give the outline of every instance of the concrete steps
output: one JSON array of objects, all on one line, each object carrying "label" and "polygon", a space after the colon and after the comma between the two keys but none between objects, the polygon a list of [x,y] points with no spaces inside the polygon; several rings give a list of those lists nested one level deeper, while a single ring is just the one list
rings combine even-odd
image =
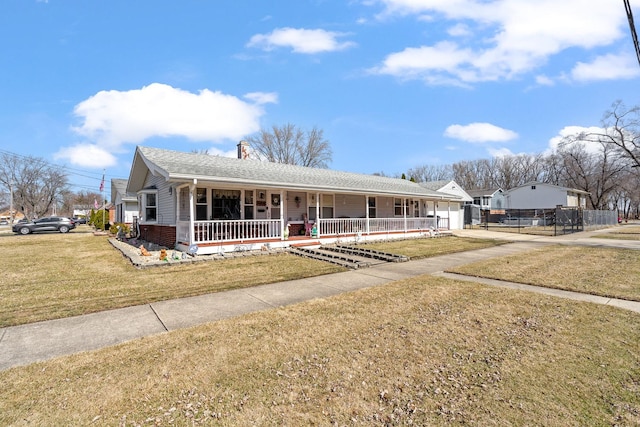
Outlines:
[{"label": "concrete steps", "polygon": [[290,252],[296,255],[332,263],[351,269],[367,268],[375,264],[379,264],[387,262],[404,262],[410,259],[404,256],[381,252],[375,250],[355,247],[342,245],[328,245],[317,247],[291,247]]}]

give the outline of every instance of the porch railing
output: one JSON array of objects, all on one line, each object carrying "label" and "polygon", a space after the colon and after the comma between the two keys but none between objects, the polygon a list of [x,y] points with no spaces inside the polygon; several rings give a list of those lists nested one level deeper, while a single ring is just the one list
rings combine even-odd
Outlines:
[{"label": "porch railing", "polygon": [[[320,231],[321,235],[331,235],[388,232],[399,232],[421,230],[426,230],[432,228],[436,228],[436,218],[369,218],[369,227],[367,230],[367,219],[359,219],[347,218],[345,219],[320,219]],[[441,228],[444,219],[439,218]]]},{"label": "porch railing", "polygon": [[[194,221],[194,228],[195,238],[193,243],[199,244],[232,241],[281,239],[281,223],[279,219],[263,220],[226,220]],[[448,218],[370,218],[367,223],[367,218],[340,218],[336,219],[320,219],[320,236],[326,236],[350,234],[371,234],[389,232],[400,232],[432,229],[433,228],[448,228]],[[177,228],[178,240],[186,243],[190,241],[189,230],[189,221],[180,221]]]},{"label": "porch railing", "polygon": [[[278,239],[281,235],[281,231],[280,220],[263,220],[224,220],[202,221],[194,221],[195,243],[214,243],[224,241],[261,240]],[[180,238],[186,237],[185,241],[189,240],[188,232],[189,222],[179,224],[178,231]]]}]

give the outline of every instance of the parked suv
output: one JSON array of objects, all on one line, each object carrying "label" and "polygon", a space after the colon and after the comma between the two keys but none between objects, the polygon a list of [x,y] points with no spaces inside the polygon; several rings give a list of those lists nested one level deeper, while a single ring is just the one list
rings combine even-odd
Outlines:
[{"label": "parked suv", "polygon": [[66,217],[45,217],[28,222],[15,224],[12,228],[13,232],[25,235],[31,233],[45,231],[58,231],[62,233],[66,233],[75,227],[75,223],[70,219]]}]

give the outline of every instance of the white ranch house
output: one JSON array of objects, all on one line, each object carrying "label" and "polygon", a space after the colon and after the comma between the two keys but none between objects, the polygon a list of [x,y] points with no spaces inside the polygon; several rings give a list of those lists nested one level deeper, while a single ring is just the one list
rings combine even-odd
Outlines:
[{"label": "white ranch house", "polygon": [[197,254],[207,254],[296,245],[311,245],[411,237],[434,233],[437,226],[441,229],[459,228],[462,202],[461,197],[432,190],[407,180],[244,159],[242,154],[247,147],[242,142],[238,145],[239,159],[138,146],[135,153],[125,193],[137,194],[139,234],[142,239]]}]

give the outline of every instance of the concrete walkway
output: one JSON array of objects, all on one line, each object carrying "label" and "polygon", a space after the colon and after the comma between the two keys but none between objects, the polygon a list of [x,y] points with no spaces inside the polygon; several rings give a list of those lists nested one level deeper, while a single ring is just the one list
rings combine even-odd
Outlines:
[{"label": "concrete walkway", "polygon": [[[489,248],[401,263],[386,263],[363,269],[200,296],[165,301],[74,317],[4,328],[0,329],[0,370],[46,360],[65,355],[102,348],[138,338],[189,327],[257,311],[280,307],[316,298],[321,298],[425,274],[453,276],[443,272],[453,267],[481,260],[523,252],[551,244],[563,244],[618,247],[640,250],[640,241],[625,241],[592,238],[600,232],[588,232],[559,237],[545,237],[480,230],[458,230],[455,235],[509,240],[514,243]],[[455,275],[456,279],[471,280],[491,285],[503,286],[596,303],[613,305],[640,313],[640,302],[633,302],[506,282]]]}]

